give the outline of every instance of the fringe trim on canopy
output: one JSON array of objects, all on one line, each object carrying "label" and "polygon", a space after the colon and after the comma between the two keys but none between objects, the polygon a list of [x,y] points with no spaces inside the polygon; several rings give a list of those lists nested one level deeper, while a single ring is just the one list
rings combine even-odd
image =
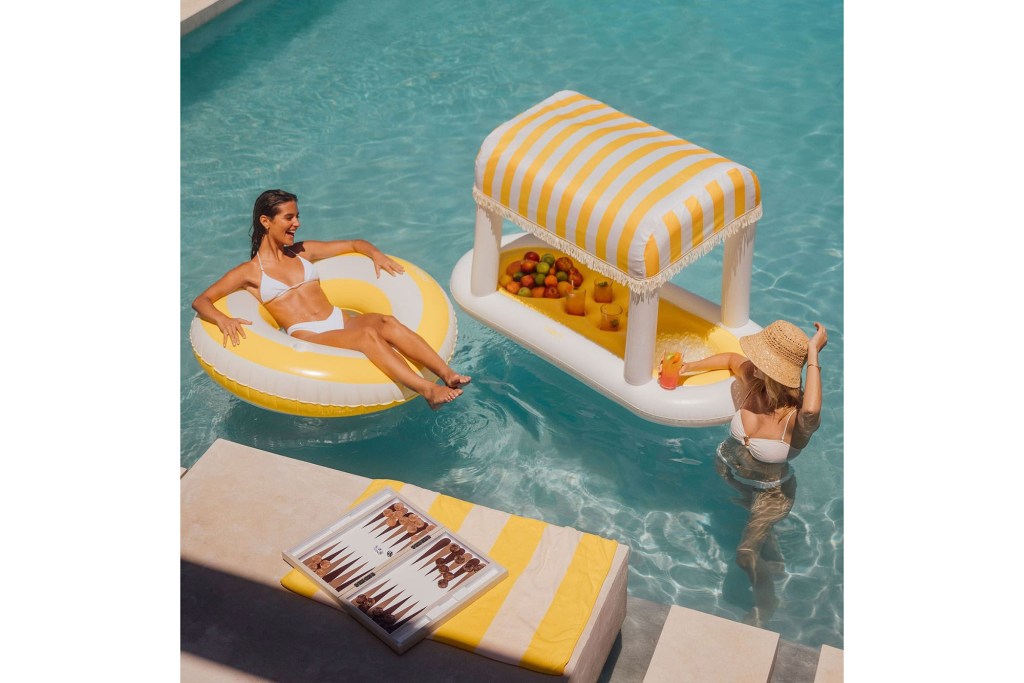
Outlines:
[{"label": "fringe trim on canopy", "polygon": [[733,221],[702,242],[699,247],[687,253],[684,257],[673,263],[653,277],[644,279],[634,277],[590,253],[576,244],[562,238],[515,212],[483,193],[474,185],[473,196],[477,205],[508,220],[552,246],[567,253],[570,257],[583,263],[589,268],[625,286],[643,297],[656,290],[686,267],[708,253],[728,237],[756,223],[762,216],[762,206],[758,205]]}]

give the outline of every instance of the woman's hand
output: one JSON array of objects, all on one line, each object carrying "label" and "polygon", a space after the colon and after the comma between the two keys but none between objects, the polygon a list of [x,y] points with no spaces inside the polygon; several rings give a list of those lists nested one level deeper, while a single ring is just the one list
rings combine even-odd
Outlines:
[{"label": "woman's hand", "polygon": [[239,345],[239,335],[242,339],[247,338],[242,325],[252,325],[251,321],[240,318],[231,318],[225,317],[217,322],[218,327],[224,336],[223,339],[223,346],[226,347],[229,336],[233,346]]},{"label": "woman's hand", "polygon": [[816,331],[809,341],[809,348],[813,346],[816,351],[822,350],[826,345],[828,340],[826,328],[819,322],[814,322],[814,324]]},{"label": "woman's hand", "polygon": [[404,273],[404,267],[400,264],[378,250],[375,250],[375,253],[371,256],[375,269],[377,278],[380,277],[381,270],[388,272],[391,276],[396,276]]}]

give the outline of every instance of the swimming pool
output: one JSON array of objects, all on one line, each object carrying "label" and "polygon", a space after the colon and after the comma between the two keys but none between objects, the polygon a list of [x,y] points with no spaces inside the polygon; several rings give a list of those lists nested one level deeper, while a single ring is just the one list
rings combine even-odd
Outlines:
[{"label": "swimming pool", "polygon": [[[299,194],[303,225],[298,238],[363,237],[420,265],[446,288],[454,262],[473,245],[473,160],[483,138],[498,124],[560,89],[572,89],[753,168],[761,180],[764,214],[758,228],[751,313],[762,325],[779,318],[827,324],[831,340],[822,357],[825,388],[823,427],[795,464],[799,487],[793,512],[776,527],[788,574],[776,584],[782,603],[766,627],[802,644],[843,646],[843,309],[842,4],[838,2],[700,2],[590,3],[580,0],[518,4],[483,0],[477,3],[333,2],[283,3],[248,0],[181,40],[181,465],[188,467],[219,437],[361,475],[397,478],[486,505],[619,539],[631,547],[630,595],[741,620],[753,603],[750,584],[732,558],[747,515],[714,470],[713,458],[727,428],[679,430],[646,422],[459,311],[459,340],[452,365],[475,380],[456,404],[433,413],[422,400],[370,416],[333,420],[289,417],[254,408],[221,390],[200,369],[187,342],[192,299],[219,275],[248,257],[248,214],[258,192],[278,186]],[[675,282],[715,301],[719,296],[722,247],[673,278]]]}]

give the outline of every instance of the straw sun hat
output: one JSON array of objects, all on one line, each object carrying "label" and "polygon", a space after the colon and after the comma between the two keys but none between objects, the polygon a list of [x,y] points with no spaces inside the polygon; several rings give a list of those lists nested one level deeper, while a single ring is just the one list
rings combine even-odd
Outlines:
[{"label": "straw sun hat", "polygon": [[789,322],[780,320],[772,323],[757,333],[742,337],[738,340],[741,349],[754,366],[767,376],[790,388],[799,388],[801,383],[801,370],[806,361],[809,338],[801,329]]}]

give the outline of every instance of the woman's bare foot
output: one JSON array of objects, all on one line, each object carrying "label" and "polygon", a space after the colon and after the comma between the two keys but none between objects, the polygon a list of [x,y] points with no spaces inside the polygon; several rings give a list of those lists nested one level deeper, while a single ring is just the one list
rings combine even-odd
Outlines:
[{"label": "woman's bare foot", "polygon": [[469,376],[459,374],[452,370],[449,374],[442,378],[447,386],[453,389],[458,389],[470,383],[472,378]]},{"label": "woman's bare foot", "polygon": [[458,388],[454,388],[444,385],[440,385],[434,384],[422,394],[431,408],[435,410],[450,402],[462,394],[462,390]]}]

